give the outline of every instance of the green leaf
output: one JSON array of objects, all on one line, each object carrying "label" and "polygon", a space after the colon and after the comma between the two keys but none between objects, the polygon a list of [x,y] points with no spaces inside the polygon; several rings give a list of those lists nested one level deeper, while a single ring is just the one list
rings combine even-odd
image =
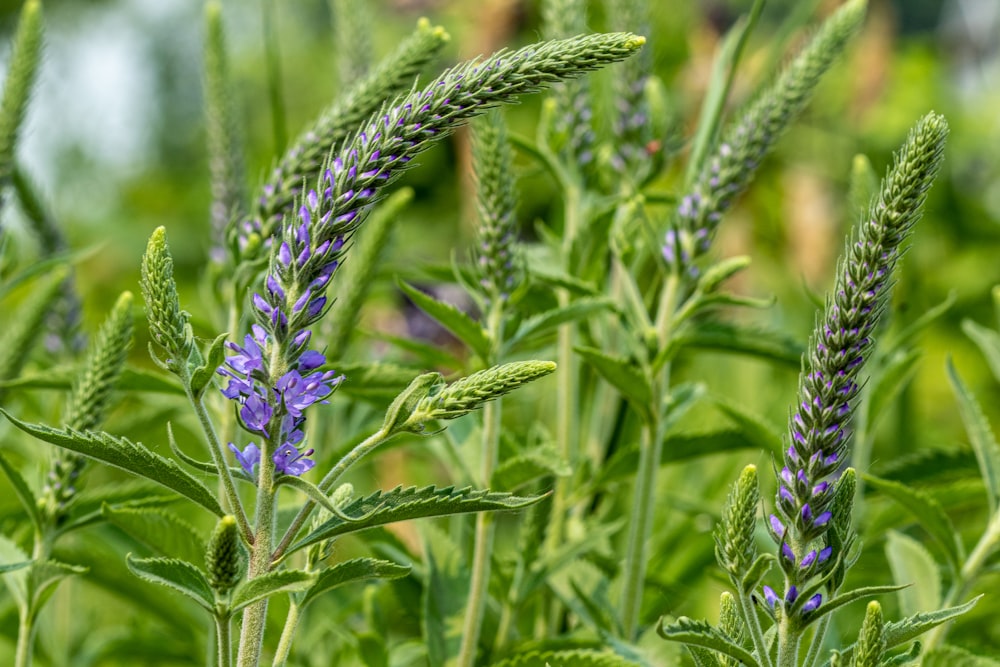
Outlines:
[{"label": "green leaf", "polygon": [[665,353],[672,357],[683,349],[694,349],[733,353],[772,361],[799,368],[804,348],[801,343],[781,332],[769,330],[754,326],[749,326],[713,321],[705,321],[691,327],[686,327],[674,337]]},{"label": "green leaf", "polygon": [[698,621],[685,617],[681,617],[667,626],[662,618],[657,627],[657,633],[664,639],[715,651],[731,657],[750,667],[759,667],[759,664],[752,654],[736,643],[716,628],[704,621]]},{"label": "green leaf", "polygon": [[720,397],[715,397],[713,405],[725,414],[727,418],[733,421],[744,438],[750,441],[752,447],[777,454],[781,454],[784,450],[781,432],[763,416],[746,410],[734,403]]},{"label": "green leaf", "polygon": [[550,271],[538,263],[530,263],[531,278],[552,288],[564,289],[572,294],[585,297],[598,295],[599,291],[592,283],[564,273],[557,270]]},{"label": "green leaf", "polygon": [[996,513],[1000,504],[1000,448],[978,401],[962,380],[949,358],[946,363],[949,377],[959,405],[959,411],[977,458],[981,473],[988,495],[990,514]]},{"label": "green leaf", "polygon": [[605,650],[581,649],[551,650],[541,650],[537,649],[514,655],[498,662],[491,663],[491,667],[638,667],[640,664],[627,659]]},{"label": "green leaf", "polygon": [[467,611],[469,573],[464,561],[461,548],[445,533],[432,525],[424,526],[425,544],[425,573],[422,600],[423,617],[421,622],[424,642],[427,650],[427,664],[432,665],[453,665],[461,647],[463,616]]},{"label": "green leaf", "polygon": [[58,583],[67,577],[86,573],[88,568],[75,565],[68,564],[52,560],[41,562],[35,561],[27,571],[27,582],[32,609],[37,610],[42,607],[55,590]]},{"label": "green leaf", "polygon": [[9,462],[2,452],[0,452],[0,466],[10,482],[15,494],[28,515],[36,531],[42,531],[42,520],[35,497],[29,486],[21,475]]},{"label": "green leaf", "polygon": [[439,373],[433,372],[423,374],[413,378],[409,385],[393,401],[387,410],[383,423],[382,430],[387,436],[396,433],[404,428],[407,422],[416,411],[421,401],[428,397],[434,390],[441,387],[444,383],[443,376]]},{"label": "green leaf", "polygon": [[305,590],[316,582],[316,576],[308,572],[297,570],[277,570],[240,583],[232,593],[231,611],[236,612],[249,605],[259,601],[281,593],[288,593]]},{"label": "green leaf", "polygon": [[529,344],[541,337],[556,330],[563,324],[585,319],[610,309],[613,305],[610,299],[602,297],[582,298],[572,302],[566,306],[553,309],[527,319],[506,342],[506,349],[515,349],[518,345]]},{"label": "green leaf", "polygon": [[59,534],[64,534],[95,523],[103,521],[102,507],[106,504],[116,508],[154,506],[161,506],[180,499],[177,495],[164,491],[161,486],[143,478],[135,478],[95,487],[86,487],[75,498],[69,508],[70,519],[59,527]]},{"label": "green leaf", "polygon": [[901,350],[893,354],[886,360],[873,380],[873,385],[867,393],[869,397],[866,409],[870,417],[868,432],[873,431],[882,418],[889,413],[888,406],[894,402],[916,373],[917,369],[917,363],[922,356],[919,350]]},{"label": "green leaf", "polygon": [[490,482],[491,488],[503,491],[512,491],[547,476],[564,477],[569,476],[572,472],[571,467],[556,452],[543,450],[529,452],[504,459],[495,469]]},{"label": "green leaf", "polygon": [[963,332],[976,344],[985,358],[996,380],[1000,383],[1000,334],[996,331],[983,326],[969,319],[964,319],[961,324]]},{"label": "green leaf", "polygon": [[907,643],[933,628],[970,611],[982,597],[981,595],[964,604],[935,611],[919,613],[897,622],[890,622],[886,624],[884,635],[886,639],[886,648],[889,649]]},{"label": "green leaf", "polygon": [[196,397],[200,397],[216,375],[216,371],[223,363],[225,356],[225,350],[224,345],[229,334],[224,333],[217,336],[212,343],[207,354],[207,360],[192,372],[190,382],[192,394]]},{"label": "green leaf", "polygon": [[385,341],[394,347],[411,354],[415,357],[415,362],[422,368],[437,368],[456,369],[463,368],[463,363],[453,354],[449,350],[430,343],[405,337],[397,336],[375,331],[364,331],[366,335],[377,340]]},{"label": "green leaf", "polygon": [[941,602],[941,579],[937,563],[923,545],[906,535],[892,529],[888,532],[885,550],[895,583],[908,587],[899,591],[900,610],[906,615],[937,609]]},{"label": "green leaf", "polygon": [[810,619],[814,621],[824,615],[829,614],[846,605],[873,596],[896,592],[906,588],[906,585],[884,585],[882,586],[871,586],[855,589],[839,595],[825,602],[820,606],[819,610],[811,615]]},{"label": "green leaf", "polygon": [[190,562],[200,562],[205,556],[205,546],[199,535],[191,525],[176,515],[161,508],[120,508],[104,505],[101,511],[103,518],[160,555],[168,557],[174,557]]},{"label": "green leaf", "polygon": [[578,346],[574,350],[587,361],[600,375],[617,389],[644,415],[648,416],[651,409],[652,395],[652,389],[648,380],[644,373],[630,361],[624,358],[611,356],[595,348]]},{"label": "green leaf", "polygon": [[879,188],[879,179],[868,157],[863,154],[858,154],[853,157],[848,189],[849,211],[851,223],[865,216],[868,212],[871,200],[877,195]]},{"label": "green leaf", "polygon": [[476,321],[453,305],[439,301],[401,280],[398,284],[415,305],[447,329],[466,345],[483,360],[491,359],[492,344],[486,332]]},{"label": "green leaf", "polygon": [[384,560],[371,558],[358,558],[340,563],[321,572],[313,585],[306,591],[300,603],[300,608],[304,608],[319,596],[335,588],[352,583],[376,579],[397,579],[407,576],[412,570],[411,566],[399,564]]},{"label": "green leaf", "polygon": [[921,660],[921,667],[1000,667],[1000,661],[993,658],[977,655],[955,646],[944,645],[935,648],[924,654]]},{"label": "green leaf", "polygon": [[475,490],[470,487],[459,489],[452,487],[439,488],[429,486],[421,488],[411,487],[399,487],[387,492],[378,491],[368,496],[353,501],[342,508],[343,514],[359,520],[348,522],[334,516],[289,549],[290,553],[316,543],[345,534],[399,521],[419,518],[485,511],[509,511],[525,508],[541,500],[546,496],[523,497],[483,490]]},{"label": "green leaf", "polygon": [[911,342],[916,336],[933,323],[945,315],[957,301],[957,291],[951,290],[946,298],[940,303],[927,310],[898,334],[891,339],[886,349],[900,349],[905,345]]},{"label": "green leaf", "polygon": [[[116,383],[116,388],[123,393],[132,393],[137,392],[167,394],[184,396],[184,388],[172,377],[142,369],[124,368]],[[82,367],[74,365],[57,367],[37,372],[30,372],[12,380],[0,382],[0,389],[24,389],[28,390],[43,389],[68,390],[72,388],[74,380],[80,373]]]},{"label": "green leaf", "polygon": [[912,514],[918,522],[942,548],[953,571],[957,573],[962,568],[963,550],[952,522],[939,503],[931,496],[915,488],[892,481],[883,479],[867,474],[861,474],[866,483],[895,500]]},{"label": "green leaf", "polygon": [[214,612],[215,596],[204,574],[200,569],[188,562],[170,558],[135,558],[129,553],[126,557],[126,564],[132,573],[142,579],[168,587],[194,600],[201,606],[210,612]]},{"label": "green leaf", "polygon": [[22,569],[31,565],[33,561],[22,561],[17,563],[0,564],[0,574],[14,571]]},{"label": "green leaf", "polygon": [[127,439],[102,432],[80,432],[69,429],[59,430],[44,425],[21,422],[0,407],[0,412],[18,428],[42,440],[131,473],[147,478],[189,499],[221,517],[224,513],[216,498],[203,483],[181,468],[176,463],[153,452],[140,443],[134,443]]}]

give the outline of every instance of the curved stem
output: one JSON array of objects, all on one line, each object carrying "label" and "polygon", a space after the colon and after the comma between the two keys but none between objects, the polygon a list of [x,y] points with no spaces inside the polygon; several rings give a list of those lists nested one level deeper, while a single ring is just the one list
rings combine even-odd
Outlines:
[{"label": "curved stem", "polygon": [[301,609],[297,603],[292,599],[273,662],[273,667],[283,667],[286,663],[289,656],[292,645],[292,641],[301,615]]},{"label": "curved stem", "polygon": [[758,661],[761,667],[772,667],[772,663],[771,659],[756,610],[753,602],[746,593],[738,589],[737,596],[741,614],[748,629],[750,637],[758,657]]},{"label": "curved stem", "polygon": [[[324,477],[317,486],[327,494],[332,487],[349,468],[392,436],[383,429],[379,430],[360,443],[339,461]],[[314,501],[307,501],[293,520],[271,557],[272,562],[276,562],[282,557],[316,505]]]},{"label": "curved stem", "polygon": [[203,402],[202,398],[196,397],[190,391],[189,383],[185,382],[187,397],[197,416],[200,425],[208,441],[208,446],[213,462],[218,470],[228,502],[230,511],[234,514],[242,535],[247,542],[253,544],[254,537],[246,513],[239,496],[229,469],[226,463],[216,431]]},{"label": "curved stem", "polygon": [[[481,629],[487,600],[495,527],[492,512],[477,513],[470,588],[458,661],[459,667],[474,667]],[[485,404],[483,409],[482,468],[481,472],[483,487],[488,487],[498,460],[501,419],[501,399]],[[503,310],[501,302],[495,301],[490,311],[487,325],[494,351],[490,364],[498,363],[496,352],[502,345],[503,333]]]}]

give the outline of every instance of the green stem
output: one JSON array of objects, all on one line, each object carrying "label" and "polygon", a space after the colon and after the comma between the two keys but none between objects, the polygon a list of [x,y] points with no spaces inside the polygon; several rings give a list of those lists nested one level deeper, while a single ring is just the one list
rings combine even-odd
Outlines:
[{"label": "green stem", "polygon": [[[324,477],[318,485],[321,490],[328,493],[332,487],[349,468],[388,439],[390,435],[384,429],[380,429],[359,444],[340,460]],[[293,520],[271,557],[271,562],[277,562],[282,557],[316,505],[314,501],[307,501]]]},{"label": "green stem", "polygon": [[826,614],[820,620],[810,643],[809,649],[803,663],[803,667],[815,667],[819,658],[823,643],[827,632],[831,617],[831,614]]},{"label": "green stem", "polygon": [[290,604],[288,613],[272,665],[275,667],[283,667],[286,663],[291,651],[292,642],[301,614],[301,608],[293,599]]},{"label": "green stem", "polygon": [[[262,441],[261,461],[259,468],[258,486],[256,510],[256,524],[248,572],[248,581],[263,575],[270,570],[272,544],[276,511],[274,478],[275,468],[269,439],[265,438]],[[268,601],[265,599],[249,606],[244,610],[237,663],[239,667],[258,667],[265,629]]]},{"label": "green stem", "polygon": [[737,597],[741,614],[748,630],[761,667],[772,667],[772,662],[754,604],[749,595],[738,588]]},{"label": "green stem", "polygon": [[[495,530],[493,513],[483,512],[477,514],[469,596],[464,621],[462,638],[458,660],[459,667],[474,667],[488,593],[491,559]],[[501,420],[501,403],[499,399],[486,404],[483,409],[482,462],[481,473],[483,488],[488,488],[498,461]],[[494,348],[488,366],[499,362],[497,352],[503,345],[503,307],[500,301],[495,300],[489,313],[487,329]]]},{"label": "green stem", "polygon": [[633,499],[624,570],[625,579],[622,596],[623,627],[626,639],[630,641],[637,639],[646,568],[647,544],[651,530],[656,497],[656,480],[662,449],[661,419],[658,406],[641,429],[640,459]]},{"label": "green stem", "polygon": [[[941,608],[953,606],[964,598],[979,575],[984,564],[1000,544],[1000,509],[991,518],[989,524],[965,562],[958,576],[950,588],[942,603]],[[936,627],[927,634],[924,644],[926,652],[944,642],[951,625],[950,622]]]},{"label": "green stem", "polygon": [[776,667],[798,667],[798,652],[801,634],[800,632],[792,629],[790,621],[786,618],[782,618],[778,630],[778,653]]},{"label": "green stem", "polygon": [[253,536],[249,522],[223,454],[218,436],[201,397],[195,397],[191,392],[189,382],[185,382],[186,391],[188,399],[197,416],[200,425],[208,441],[208,447],[214,463],[219,472],[220,477],[228,502],[230,511],[234,514],[242,535],[248,543],[253,543]]},{"label": "green stem", "polygon": [[218,656],[217,667],[230,667],[232,663],[231,636],[231,616],[228,614],[215,616],[216,632],[218,648]]},{"label": "green stem", "polygon": [[32,663],[34,636],[36,628],[34,623],[35,617],[34,611],[26,608],[19,610],[19,620],[18,637],[15,656],[15,667],[29,667]]},{"label": "green stem", "polygon": [[269,98],[272,114],[272,128],[275,145],[275,153],[279,155],[284,153],[287,143],[287,135],[284,104],[281,89],[281,83],[282,79],[280,61],[279,45],[276,33],[278,14],[274,0],[262,0],[261,5],[263,20]]}]

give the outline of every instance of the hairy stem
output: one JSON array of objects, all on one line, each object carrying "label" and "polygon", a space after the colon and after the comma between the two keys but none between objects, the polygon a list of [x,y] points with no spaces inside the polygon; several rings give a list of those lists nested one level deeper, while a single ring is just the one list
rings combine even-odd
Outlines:
[{"label": "hairy stem", "polygon": [[753,602],[749,595],[741,590],[737,590],[737,597],[741,615],[747,628],[758,659],[759,664],[763,667],[772,667],[772,663],[763,634],[758,615]]},{"label": "hairy stem", "polygon": [[301,614],[301,608],[293,599],[290,604],[288,613],[272,665],[275,667],[284,667],[290,654],[294,636]]},{"label": "hairy stem", "polygon": [[[478,643],[488,595],[491,559],[495,530],[493,513],[483,512],[476,515],[475,541],[471,572],[471,580],[458,663],[459,667],[474,667]],[[501,418],[501,399],[486,403],[483,409],[482,462],[481,473],[483,488],[489,487],[498,458]],[[488,319],[488,332],[493,343],[494,351],[501,347],[503,334],[503,309],[501,300],[494,300]],[[499,361],[495,352],[487,365],[494,365]]]},{"label": "hairy stem", "polygon": [[215,615],[216,632],[218,647],[218,654],[217,667],[231,667],[232,663],[231,638],[231,617],[228,613],[223,616]]},{"label": "hairy stem", "polygon": [[[275,467],[271,459],[272,454],[270,441],[266,438],[262,440],[261,463],[259,467],[258,488],[256,510],[256,523],[248,572],[248,580],[267,574],[271,565],[271,553],[276,511],[274,477]],[[268,601],[266,599],[249,606],[244,610],[238,657],[238,667],[258,667],[266,623]]]},{"label": "hairy stem", "polygon": [[809,649],[803,663],[803,667],[815,667],[820,655],[822,647],[830,621],[831,614],[827,614],[822,617],[818,623],[810,644]]}]

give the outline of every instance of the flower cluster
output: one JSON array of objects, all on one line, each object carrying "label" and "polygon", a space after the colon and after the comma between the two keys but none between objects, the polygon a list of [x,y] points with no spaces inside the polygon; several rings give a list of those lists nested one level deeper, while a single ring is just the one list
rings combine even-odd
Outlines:
[{"label": "flower cluster", "polygon": [[698,273],[690,264],[707,251],[723,214],[732,204],[736,197],[748,186],[760,164],[784,130],[806,105],[813,90],[825,72],[840,54],[864,17],[865,3],[856,0],[846,4],[825,22],[815,37],[768,89],[746,111],[735,124],[726,131],[713,156],[705,161],[690,187],[689,193],[682,198],[666,235],[662,251],[664,259],[676,272],[685,269],[694,276]]},{"label": "flower cluster", "polygon": [[[222,391],[224,396],[239,403],[238,415],[241,425],[248,431],[260,436],[277,445],[271,458],[278,472],[298,476],[312,468],[315,462],[307,457],[313,453],[312,449],[301,451],[296,447],[302,443],[304,436],[305,411],[311,404],[326,403],[326,399],[343,379],[334,372],[316,370],[326,362],[325,356],[314,350],[302,349],[295,365],[278,377],[272,386],[268,358],[273,344],[268,334],[261,326],[253,324],[252,333],[246,335],[243,346],[230,342],[226,344],[234,352],[216,372],[228,378],[228,384]],[[261,460],[261,450],[256,443],[250,443],[241,452],[232,442],[229,447],[244,470],[253,478],[254,468]],[[308,332],[304,332],[302,348],[308,340]]]},{"label": "flower cluster", "polygon": [[[789,420],[790,441],[779,473],[775,513],[769,517],[768,529],[779,548],[779,561],[786,583],[783,608],[805,615],[819,607],[823,598],[817,593],[802,604],[798,594],[813,577],[826,575],[845,554],[835,552],[836,541],[829,535],[835,516],[836,489],[832,481],[847,457],[852,412],[860,390],[859,374],[873,346],[873,335],[879,323],[891,283],[891,275],[941,162],[947,125],[941,116],[929,114],[914,128],[886,178],[876,202],[854,236],[838,266],[836,286],[810,342],[799,387],[799,403]],[[781,601],[776,592],[765,586],[764,597],[775,608]]]}]

